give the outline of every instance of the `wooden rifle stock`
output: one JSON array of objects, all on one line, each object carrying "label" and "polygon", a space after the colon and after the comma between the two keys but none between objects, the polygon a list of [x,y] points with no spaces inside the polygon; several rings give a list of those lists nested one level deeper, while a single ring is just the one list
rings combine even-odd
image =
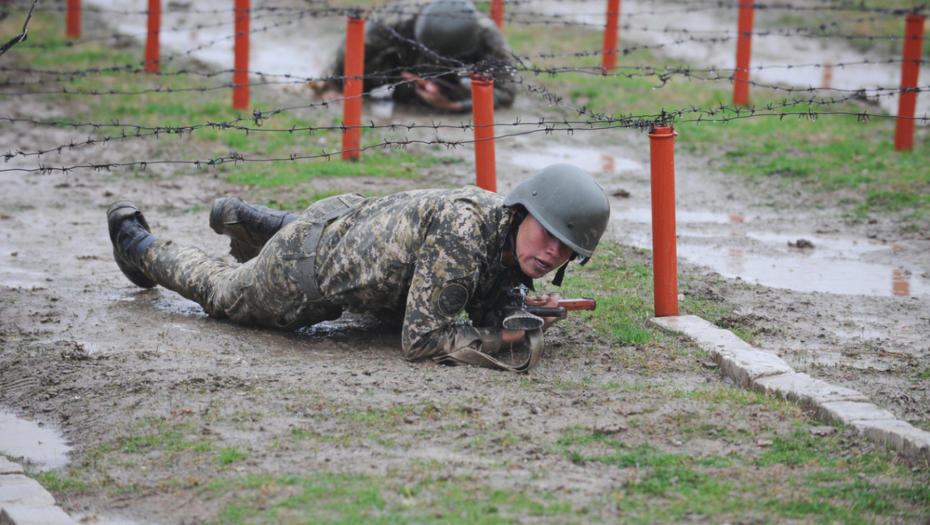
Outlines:
[{"label": "wooden rifle stock", "polygon": [[596,300],[593,298],[586,298],[581,298],[565,299],[559,301],[558,306],[563,308],[567,311],[586,310],[596,310]]}]

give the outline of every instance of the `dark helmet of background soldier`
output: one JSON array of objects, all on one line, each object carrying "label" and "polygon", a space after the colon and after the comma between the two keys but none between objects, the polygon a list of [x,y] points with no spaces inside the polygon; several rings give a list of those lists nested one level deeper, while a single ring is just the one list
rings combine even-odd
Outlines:
[{"label": "dark helmet of background soldier", "polygon": [[424,8],[418,16],[415,25],[415,37],[417,41],[441,57],[456,58],[462,58],[472,54],[476,51],[479,43],[480,26],[478,22],[479,14],[475,6],[466,0],[435,0]]},{"label": "dark helmet of background soldier", "polygon": [[[575,166],[567,164],[555,164],[542,169],[530,178],[517,185],[504,199],[504,205],[509,207],[522,206],[550,233],[572,249],[581,264],[585,264],[595,250],[607,227],[610,211],[609,201],[605,193],[590,174]],[[564,270],[563,265],[552,282],[559,286]]]}]

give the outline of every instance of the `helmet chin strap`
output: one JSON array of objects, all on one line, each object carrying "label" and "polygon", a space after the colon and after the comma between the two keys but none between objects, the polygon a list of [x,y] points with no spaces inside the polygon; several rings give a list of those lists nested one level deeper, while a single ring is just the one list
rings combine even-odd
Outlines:
[{"label": "helmet chin strap", "polygon": [[512,219],[505,236],[505,240],[503,248],[503,252],[511,251],[516,255],[516,237],[519,227],[527,215],[527,211],[521,207],[517,208],[514,208],[514,213]]},{"label": "helmet chin strap", "polygon": [[569,263],[577,257],[577,253],[573,253],[569,258],[557,271],[553,279],[552,284],[558,287],[560,287],[562,283],[564,276],[566,270]]}]

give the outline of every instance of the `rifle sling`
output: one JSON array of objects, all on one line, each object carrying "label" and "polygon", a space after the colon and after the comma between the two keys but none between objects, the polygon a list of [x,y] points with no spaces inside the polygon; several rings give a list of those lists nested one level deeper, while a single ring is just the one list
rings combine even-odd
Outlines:
[{"label": "rifle sling", "polygon": [[527,373],[537,365],[543,353],[544,345],[542,329],[525,331],[525,340],[530,349],[530,355],[526,362],[519,365],[507,365],[488,355],[472,348],[465,348],[446,355],[433,358],[437,363],[453,365],[464,364],[496,370],[505,370],[517,373]]}]

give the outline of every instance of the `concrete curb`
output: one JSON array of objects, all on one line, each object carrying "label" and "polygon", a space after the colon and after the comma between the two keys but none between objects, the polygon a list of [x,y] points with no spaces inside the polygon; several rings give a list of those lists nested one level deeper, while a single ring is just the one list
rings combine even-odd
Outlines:
[{"label": "concrete curb", "polygon": [[11,462],[0,454],[0,525],[77,525],[76,521],[56,505],[55,498],[36,481],[24,475],[24,471],[21,465]]},{"label": "concrete curb", "polygon": [[751,346],[728,330],[721,329],[697,316],[687,316],[652,318],[651,323],[667,331],[686,335],[694,340],[700,348],[712,354],[725,376],[729,377],[740,386],[778,395],[812,409],[822,418],[834,423],[854,426],[867,439],[896,450],[903,456],[922,465],[930,464],[930,433],[895,418],[893,414],[870,403],[867,397],[857,391],[832,385],[804,374],[795,372],[785,361],[773,354]]}]

